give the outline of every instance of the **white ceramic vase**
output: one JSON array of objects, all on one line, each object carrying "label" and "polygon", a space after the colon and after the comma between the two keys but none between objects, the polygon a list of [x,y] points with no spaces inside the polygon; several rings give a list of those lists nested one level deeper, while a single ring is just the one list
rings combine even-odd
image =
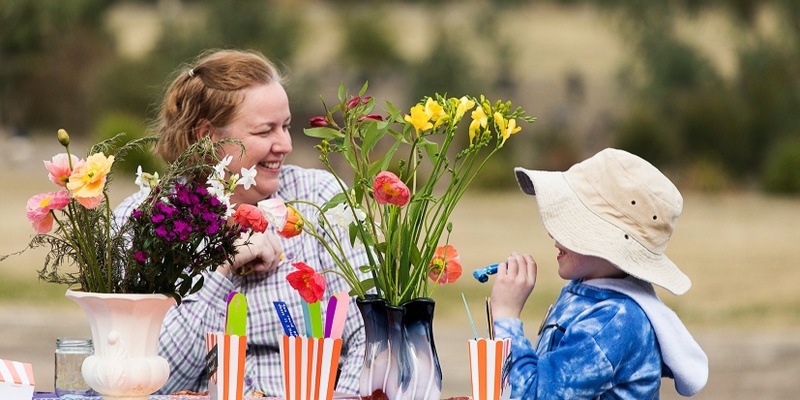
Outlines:
[{"label": "white ceramic vase", "polygon": [[170,373],[168,361],[157,354],[159,334],[165,314],[174,303],[174,298],[159,294],[107,294],[67,290],[66,297],[77,303],[84,311],[90,323],[95,350],[94,355],[87,357],[82,366],[82,374],[87,384],[107,400],[145,400],[165,384]]}]

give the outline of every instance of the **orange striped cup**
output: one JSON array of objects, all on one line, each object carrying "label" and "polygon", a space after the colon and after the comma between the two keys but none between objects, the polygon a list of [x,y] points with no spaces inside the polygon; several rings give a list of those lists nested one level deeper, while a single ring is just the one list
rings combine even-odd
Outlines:
[{"label": "orange striped cup", "polygon": [[492,340],[482,338],[469,340],[470,376],[473,400],[499,400],[507,382],[503,381],[503,369],[511,351],[511,338]]},{"label": "orange striped cup", "polygon": [[322,338],[308,338],[303,336],[293,337],[283,335],[280,345],[281,361],[283,369],[284,400],[332,400],[341,349],[342,339]]},{"label": "orange striped cup", "polygon": [[206,360],[215,371],[209,378],[208,387],[210,400],[239,400],[243,398],[246,346],[246,336],[231,335],[218,332],[213,333],[209,332],[206,336],[207,351],[211,356]]},{"label": "orange striped cup", "polygon": [[31,364],[8,360],[0,359],[0,399],[22,399],[26,400],[32,398],[34,390],[34,376]]}]

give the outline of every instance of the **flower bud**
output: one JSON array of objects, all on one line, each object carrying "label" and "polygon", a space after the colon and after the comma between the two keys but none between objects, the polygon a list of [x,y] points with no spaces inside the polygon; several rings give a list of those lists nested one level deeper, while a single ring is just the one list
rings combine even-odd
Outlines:
[{"label": "flower bud", "polygon": [[309,122],[312,127],[324,127],[329,125],[327,120],[326,117],[322,116],[316,116],[309,119]]},{"label": "flower bud", "polygon": [[59,129],[57,134],[58,140],[61,145],[65,147],[69,146],[70,142],[70,138],[67,132],[63,129]]},{"label": "flower bud", "polygon": [[352,99],[346,104],[346,109],[349,110],[357,106],[361,103],[361,98],[358,96],[357,96]]},{"label": "flower bud", "polygon": [[383,119],[381,115],[377,114],[366,114],[358,117],[358,121],[363,121],[368,119],[378,121],[383,121]]}]

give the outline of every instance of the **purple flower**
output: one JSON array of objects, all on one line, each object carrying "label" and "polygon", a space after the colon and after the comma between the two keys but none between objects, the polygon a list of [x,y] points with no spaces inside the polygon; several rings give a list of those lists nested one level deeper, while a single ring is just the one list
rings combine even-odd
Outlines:
[{"label": "purple flower", "polygon": [[145,263],[147,260],[147,253],[142,251],[137,251],[134,255],[134,257],[137,261],[141,263]]},{"label": "purple flower", "polygon": [[212,235],[216,234],[219,230],[220,228],[220,224],[216,221],[210,221],[208,225],[205,230],[206,235]]},{"label": "purple flower", "polygon": [[164,221],[166,217],[165,218],[164,214],[156,214],[151,217],[151,221],[156,224],[160,223]]},{"label": "purple flower", "polygon": [[176,208],[168,205],[161,202],[159,202],[155,204],[155,206],[160,212],[166,215],[166,217],[171,217],[177,210]]},{"label": "purple flower", "polygon": [[135,218],[141,218],[143,214],[143,212],[138,209],[135,209],[132,214],[132,217]]},{"label": "purple flower", "polygon": [[160,225],[155,228],[155,232],[158,237],[163,238],[170,242],[169,234],[168,236],[169,233],[165,225]]},{"label": "purple flower", "polygon": [[192,231],[192,227],[185,221],[177,220],[179,221],[175,221],[175,226],[174,228],[180,240],[187,240],[189,236]]},{"label": "purple flower", "polygon": [[176,194],[176,202],[180,204],[191,204],[191,200],[190,193],[184,190],[178,190]]}]

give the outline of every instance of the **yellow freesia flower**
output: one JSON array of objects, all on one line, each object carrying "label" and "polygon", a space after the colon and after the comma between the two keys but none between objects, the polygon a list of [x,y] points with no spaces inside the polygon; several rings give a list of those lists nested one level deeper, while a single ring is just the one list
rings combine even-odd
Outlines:
[{"label": "yellow freesia flower", "polygon": [[425,107],[425,113],[429,116],[430,120],[434,121],[434,129],[438,127],[447,121],[446,114],[443,107],[435,100],[433,98],[429,97],[426,102]]},{"label": "yellow freesia flower", "polygon": [[102,200],[107,176],[111,169],[114,159],[114,155],[107,157],[101,153],[96,153],[89,156],[84,164],[74,170],[67,183],[67,187],[78,202],[88,208],[93,208],[99,205]]},{"label": "yellow freesia flower", "polygon": [[464,114],[475,106],[475,103],[466,96],[462,96],[458,101],[459,101],[458,105],[456,109],[456,114],[454,118],[454,123],[457,123],[463,118]]},{"label": "yellow freesia flower", "polygon": [[507,127],[507,122],[502,113],[498,112],[493,113],[493,118],[498,129],[498,131],[502,132],[505,131],[506,125]]},{"label": "yellow freesia flower", "polygon": [[430,116],[426,112],[425,108],[422,104],[418,104],[411,108],[410,113],[404,116],[404,120],[412,124],[415,128],[416,132],[432,129],[433,125],[430,121]]},{"label": "yellow freesia flower", "polygon": [[508,120],[507,125],[505,129],[501,131],[503,138],[501,145],[502,146],[509,137],[514,134],[520,131],[522,127],[518,127],[516,124],[516,120],[512,118],[512,119]]},{"label": "yellow freesia flower", "polygon": [[477,135],[480,128],[486,129],[488,122],[488,117],[481,106],[471,113],[472,122],[470,123],[469,130],[469,136],[470,146],[473,142],[473,140]]}]

